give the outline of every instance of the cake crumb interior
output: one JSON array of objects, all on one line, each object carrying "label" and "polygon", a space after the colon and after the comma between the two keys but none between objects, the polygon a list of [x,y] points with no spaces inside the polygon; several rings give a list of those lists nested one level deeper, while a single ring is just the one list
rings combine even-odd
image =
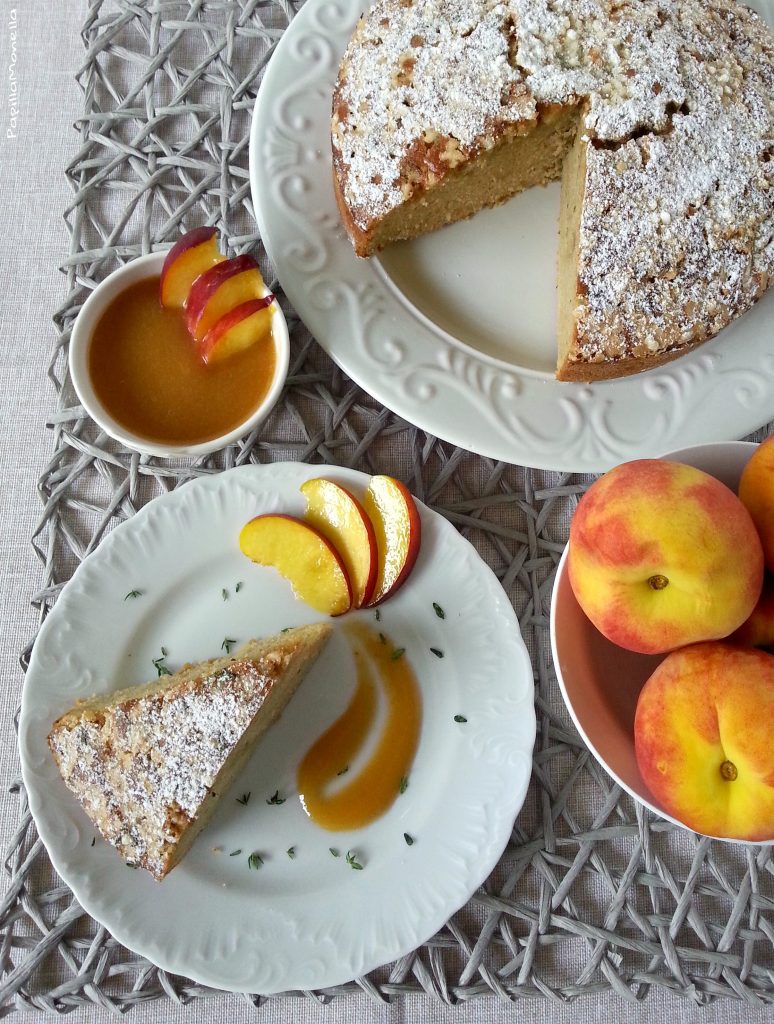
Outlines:
[{"label": "cake crumb interior", "polygon": [[448,170],[440,182],[429,189],[420,188],[404,203],[387,213],[373,232],[369,253],[376,252],[392,242],[413,239],[447,225],[470,217],[483,208],[499,205],[519,193],[534,186],[544,185],[560,178],[565,157],[572,145],[580,120],[580,110],[574,106],[550,108],[541,114],[535,127],[526,134],[507,134],[497,141],[493,147],[478,154],[475,160],[466,160],[461,167]]}]

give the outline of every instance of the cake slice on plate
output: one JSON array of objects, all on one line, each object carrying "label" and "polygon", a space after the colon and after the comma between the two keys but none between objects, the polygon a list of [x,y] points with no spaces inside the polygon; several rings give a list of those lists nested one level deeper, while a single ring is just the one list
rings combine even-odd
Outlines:
[{"label": "cake slice on plate", "polygon": [[185,667],[176,674],[79,703],[55,722],[48,740],[63,779],[104,838],[116,848],[129,865],[145,867],[159,881],[183,858],[196,836],[211,818],[219,795],[226,790],[245,763],[256,741],[277,719],[330,636],[331,626],[321,623],[289,630],[261,641],[250,641],[233,655]]}]

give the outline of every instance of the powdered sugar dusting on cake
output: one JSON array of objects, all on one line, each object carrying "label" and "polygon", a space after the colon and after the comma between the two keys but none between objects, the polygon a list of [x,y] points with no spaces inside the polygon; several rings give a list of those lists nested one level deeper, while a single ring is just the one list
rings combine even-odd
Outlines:
[{"label": "powdered sugar dusting on cake", "polygon": [[[412,145],[429,135],[455,141],[464,158],[491,144],[502,131],[534,122],[539,104],[588,103],[587,129],[602,140],[617,140],[642,127],[660,130],[668,123],[670,111],[684,103],[686,89],[680,65],[682,39],[674,24],[674,5],[637,0],[627,3],[595,0],[380,0],[361,22],[342,61],[333,112],[333,146],[348,206],[360,228],[401,203],[417,184],[406,177],[405,158]],[[458,166],[458,156],[446,165]]]},{"label": "powdered sugar dusting on cake", "polygon": [[[577,360],[588,362],[651,357],[656,353],[678,352],[712,336],[759,299],[774,277],[774,66],[771,61],[771,38],[753,14],[720,6],[711,11],[687,4],[681,11],[681,31],[687,44],[679,56],[686,89],[682,107],[672,113],[665,132],[647,133],[614,148],[589,146],[585,200],[581,224],[579,279],[584,293],[578,312]],[[731,52],[723,23],[732,16],[737,44]]]},{"label": "powdered sugar dusting on cake", "polygon": [[55,730],[49,739],[64,779],[108,841],[118,848],[128,863],[144,866],[158,876],[163,875],[170,845],[174,845],[180,833],[194,820],[218,773],[259,710],[289,656],[285,654],[257,661],[237,660],[213,674],[200,676],[158,693],[125,701],[105,714],[86,714],[74,727]]},{"label": "powdered sugar dusting on cake", "polygon": [[[509,87],[523,78],[509,63],[509,5],[485,0],[430,0],[409,4],[396,0],[387,0],[377,5],[361,23],[345,56],[334,109],[333,141],[346,172],[345,194],[361,224],[399,204],[406,196],[407,181],[402,180],[401,165],[412,144],[442,136],[456,140],[459,154],[474,148],[488,124],[515,122],[534,117],[536,107],[524,88],[515,98],[508,95]],[[460,158],[453,155],[450,167]]]}]

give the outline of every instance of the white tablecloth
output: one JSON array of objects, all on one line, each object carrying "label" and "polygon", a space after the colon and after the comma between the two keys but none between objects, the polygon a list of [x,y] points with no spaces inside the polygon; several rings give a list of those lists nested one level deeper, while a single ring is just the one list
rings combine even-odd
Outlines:
[{"label": "white tablecloth", "polygon": [[[0,606],[2,613],[0,720],[0,843],[4,848],[15,827],[18,809],[17,797],[7,792],[7,784],[18,775],[18,760],[12,720],[23,682],[17,656],[36,631],[36,616],[28,602],[40,584],[40,567],[29,541],[40,513],[35,483],[51,452],[51,436],[44,423],[54,406],[54,392],[45,375],[55,334],[52,316],[65,297],[65,279],[56,269],[68,253],[68,233],[61,217],[71,195],[63,171],[79,146],[73,124],[81,110],[81,93],[73,77],[83,56],[79,31],[87,6],[77,0],[15,0],[15,19],[6,0],[0,6],[0,208],[5,229],[0,271],[0,421],[3,430],[0,457]],[[258,1018],[266,1022],[326,1020],[330,1024],[369,1021],[490,1022],[509,1019],[575,1024],[620,1018],[674,1024],[691,1021],[753,1022],[771,1020],[771,1012],[751,1012],[750,1008],[724,1001],[704,1010],[656,991],[642,1006],[633,1008],[614,996],[584,997],[570,1007],[558,1007],[544,1000],[510,1005],[488,997],[457,1008],[446,1008],[424,997],[405,998],[389,1006],[377,1006],[367,996],[338,998],[326,1009],[307,999],[272,999],[256,1010],[239,997],[220,997],[181,1008],[166,1000],[140,1007],[129,1015],[134,1023],[203,1020],[226,1023]],[[115,1019],[107,1011],[76,1012],[68,1018],[101,1022]],[[11,100],[19,106],[14,129]]]}]

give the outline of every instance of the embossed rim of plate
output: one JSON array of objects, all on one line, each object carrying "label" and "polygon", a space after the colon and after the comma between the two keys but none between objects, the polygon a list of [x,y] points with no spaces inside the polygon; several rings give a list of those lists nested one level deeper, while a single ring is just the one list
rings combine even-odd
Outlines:
[{"label": "embossed rim of plate", "polygon": [[[259,90],[250,138],[250,182],[260,233],[288,299],[319,343],[352,379],[395,413],[448,441],[488,457],[549,470],[600,472],[629,459],[656,455],[671,447],[737,438],[770,420],[774,387],[774,290],[717,338],[664,367],[619,380],[590,385],[559,382],[481,354],[435,330],[397,298],[376,267],[356,258],[341,226],[332,187],[329,134],[330,98],[340,57],[362,10],[360,0],[308,0],[282,37]],[[774,25],[774,0],[761,0],[759,6]]]},{"label": "embossed rim of plate", "polygon": [[[440,594],[456,628],[449,630],[445,661],[426,656],[420,680],[429,708],[444,708],[441,720],[428,709],[416,762],[404,803],[362,832],[363,845],[371,844],[371,860],[364,872],[346,872],[345,885],[319,895],[287,893],[280,876],[263,874],[256,884],[274,886],[272,899],[244,898],[239,889],[220,889],[220,871],[211,865],[210,845],[221,833],[195,845],[181,865],[160,885],[140,871],[130,872],[106,843],[90,844],[95,831],[59,778],[45,741],[51,722],[77,699],[111,687],[99,684],[130,639],[135,655],[154,628],[157,610],[191,583],[191,573],[222,563],[224,551],[239,559],[235,524],[263,511],[295,510],[300,484],[322,468],[294,462],[239,468],[191,482],[155,500],[109,534],[76,571],[40,630],[24,685],[19,735],[22,771],[31,810],[54,866],[86,911],[128,947],[167,970],[219,988],[267,993],[336,986],[411,951],[432,936],[481,884],[499,860],[527,791],[535,732],[533,673],[513,609],[492,571],[446,519],[420,505],[424,542],[412,577],[381,613],[391,628],[411,630],[420,617],[442,629],[431,607]],[[250,619],[288,614],[272,606],[288,600],[302,622],[322,618],[292,599],[287,583],[263,570],[245,589],[253,595]],[[128,573],[139,580],[144,559],[149,573],[165,582],[153,605],[122,601]],[[421,815],[424,829],[408,854],[399,823],[408,811]],[[198,598],[185,602],[188,631],[207,632],[209,612],[202,609]],[[358,490],[367,484],[366,474],[327,466],[324,473]],[[191,548],[191,530],[197,541],[192,563],[170,578],[164,574]],[[220,582],[204,576],[200,587],[220,608]],[[468,725],[452,723],[463,681]],[[308,824],[304,843],[330,844],[328,834]],[[304,872],[322,870],[316,860]]]}]

